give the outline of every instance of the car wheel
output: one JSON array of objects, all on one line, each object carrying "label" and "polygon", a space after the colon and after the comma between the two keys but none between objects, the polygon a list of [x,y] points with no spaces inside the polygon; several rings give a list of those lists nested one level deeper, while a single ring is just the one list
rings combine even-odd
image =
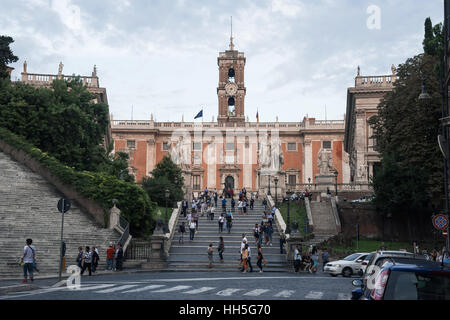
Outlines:
[{"label": "car wheel", "polygon": [[342,274],[345,277],[350,277],[352,274],[352,269],[347,267],[343,269]]},{"label": "car wheel", "polygon": [[330,272],[330,276],[335,277],[337,277],[337,274],[331,274]]}]

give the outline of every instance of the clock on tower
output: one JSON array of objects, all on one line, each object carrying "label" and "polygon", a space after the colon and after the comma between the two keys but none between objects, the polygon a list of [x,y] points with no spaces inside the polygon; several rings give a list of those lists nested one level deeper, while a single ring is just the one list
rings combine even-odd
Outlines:
[{"label": "clock on tower", "polygon": [[244,84],[244,70],[246,59],[243,52],[234,51],[233,37],[231,35],[230,40],[229,50],[219,53],[218,61],[219,71],[219,84],[217,89],[218,99],[218,122],[245,122],[244,109],[244,103],[246,91]]}]

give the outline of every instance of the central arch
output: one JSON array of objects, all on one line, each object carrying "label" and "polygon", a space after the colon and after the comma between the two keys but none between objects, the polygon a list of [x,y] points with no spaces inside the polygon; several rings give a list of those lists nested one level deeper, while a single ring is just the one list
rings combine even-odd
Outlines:
[{"label": "central arch", "polygon": [[225,186],[227,190],[229,189],[234,190],[234,177],[230,176],[227,176],[225,179]]}]

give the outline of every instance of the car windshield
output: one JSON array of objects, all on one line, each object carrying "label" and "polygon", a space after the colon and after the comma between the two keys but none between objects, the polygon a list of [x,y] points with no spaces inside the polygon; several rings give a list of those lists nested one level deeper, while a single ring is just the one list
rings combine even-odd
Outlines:
[{"label": "car windshield", "polygon": [[386,300],[450,300],[450,274],[439,273],[435,274],[429,273],[412,272],[402,271],[393,271],[388,281],[384,298]]},{"label": "car windshield", "polygon": [[359,254],[353,254],[351,255],[350,255],[344,258],[343,260],[348,261],[353,261],[359,257],[361,255]]}]

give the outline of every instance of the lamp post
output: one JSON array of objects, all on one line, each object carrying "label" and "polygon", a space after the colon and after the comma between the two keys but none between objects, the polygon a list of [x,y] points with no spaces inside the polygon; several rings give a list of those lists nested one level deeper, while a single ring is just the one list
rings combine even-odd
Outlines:
[{"label": "lamp post", "polygon": [[334,174],[335,176],[335,193],[336,197],[338,195],[337,182],[338,175],[338,171],[336,170]]},{"label": "lamp post", "polygon": [[165,193],[166,204],[165,219],[165,232],[167,233],[169,231],[168,228],[168,199],[170,195],[170,192],[168,188],[166,188]]},{"label": "lamp post", "polygon": [[287,223],[285,232],[286,234],[290,234],[291,233],[290,220],[290,203],[289,190],[288,188],[286,196],[284,200],[286,203],[287,201]]},{"label": "lamp post", "polygon": [[[448,204],[449,202],[448,177],[447,156],[449,148],[448,141],[448,136],[447,132],[448,124],[445,124],[446,116],[447,118],[445,107],[446,104],[445,99],[444,89],[442,75],[442,70],[441,63],[439,63],[440,86],[441,102],[441,111],[442,115],[441,132],[443,143],[441,147],[446,150],[443,153],[444,184],[445,200],[445,214],[449,219],[449,208]],[[421,93],[418,98],[422,103],[427,104],[431,101],[432,97],[428,93],[426,89],[425,83],[425,79],[423,76],[422,71],[419,72],[422,78],[422,89]],[[449,238],[449,230],[450,226],[447,226],[446,251],[447,253],[450,247]],[[439,144],[441,140],[438,136],[438,138]],[[446,43],[445,47],[448,45]]]},{"label": "lamp post", "polygon": [[277,197],[277,190],[278,178],[276,177],[274,178],[275,186],[275,205],[278,206]]},{"label": "lamp post", "polygon": [[272,176],[268,175],[268,191],[267,195],[271,195],[270,183],[271,177]]}]

